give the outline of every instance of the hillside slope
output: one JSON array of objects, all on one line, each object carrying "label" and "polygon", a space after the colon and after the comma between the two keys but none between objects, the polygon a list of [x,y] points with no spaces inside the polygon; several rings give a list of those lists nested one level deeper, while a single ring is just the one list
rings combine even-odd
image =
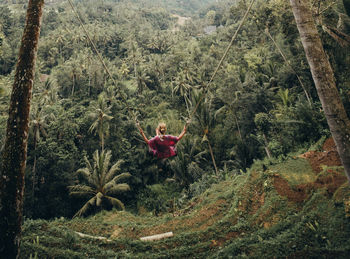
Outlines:
[{"label": "hillside slope", "polygon": [[[263,258],[312,258],[316,257],[331,258],[347,258],[350,254],[350,188],[342,171],[333,142],[327,140],[321,152],[314,151],[306,153],[298,157],[292,157],[284,163],[273,165],[264,170],[257,165],[246,174],[237,176],[215,185],[191,202],[187,208],[157,217],[149,215],[138,216],[127,212],[104,212],[90,218],[69,220],[59,219],[50,222],[38,220],[25,222],[21,259],[37,254],[39,258],[227,258],[234,257]],[[174,232],[174,237],[152,242],[139,241],[140,237],[167,232]],[[79,237],[75,231],[94,236],[107,237],[103,240]]]}]

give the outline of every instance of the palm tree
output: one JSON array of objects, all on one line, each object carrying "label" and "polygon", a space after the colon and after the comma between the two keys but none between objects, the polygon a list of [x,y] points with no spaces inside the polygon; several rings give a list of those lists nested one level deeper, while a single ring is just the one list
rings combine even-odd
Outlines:
[{"label": "palm tree", "polygon": [[38,93],[34,94],[34,96],[39,98],[39,102],[41,106],[45,106],[46,105],[55,103],[57,101],[58,91],[58,85],[56,80],[54,79],[49,78],[44,82],[39,84],[38,87]]},{"label": "palm tree", "polygon": [[128,56],[127,60],[132,64],[134,71],[134,77],[137,78],[137,74],[138,70],[137,68],[140,63],[144,62],[144,59],[142,54],[142,50],[138,47],[137,42],[135,42],[131,37],[128,41],[129,46],[127,47],[128,49]]},{"label": "palm tree", "polygon": [[118,207],[124,210],[125,208],[123,203],[117,198],[113,197],[116,193],[130,190],[130,186],[125,183],[119,183],[121,180],[132,176],[128,173],[124,173],[118,174],[120,167],[124,160],[119,160],[110,167],[109,166],[112,155],[110,150],[100,152],[96,150],[93,155],[93,164],[91,164],[86,156],[85,159],[86,167],[78,169],[77,173],[83,176],[87,183],[68,187],[71,195],[90,198],[74,216],[74,217],[83,215],[91,207],[95,206],[100,207],[103,201],[108,202],[114,207]]},{"label": "palm tree", "polygon": [[138,94],[142,94],[143,93],[143,89],[147,88],[147,83],[151,82],[150,81],[150,77],[149,76],[143,67],[139,66],[137,69],[137,76],[136,81],[137,79]]},{"label": "palm tree", "polygon": [[184,99],[186,106],[187,111],[189,111],[189,104],[190,102],[189,97],[189,93],[191,86],[187,81],[186,78],[185,74],[182,72],[177,75],[177,76],[174,80],[174,86],[172,91],[173,95],[175,93],[179,93]]},{"label": "palm tree", "polygon": [[148,64],[153,70],[157,78],[160,82],[164,81],[165,77],[164,65],[162,59],[163,58],[159,55],[153,54],[154,55],[150,55],[149,58]]},{"label": "palm tree", "polygon": [[200,75],[195,76],[193,70],[198,70],[195,66],[193,69],[187,64],[185,64],[185,66],[177,75],[173,81],[174,83],[172,93],[179,93],[184,99],[188,113],[189,111],[189,106],[191,105],[191,101],[192,97],[191,94],[193,90],[198,89],[200,88],[202,83],[201,80],[200,72],[197,73]]},{"label": "palm tree", "polygon": [[[216,124],[215,119],[211,105],[211,102],[206,99],[204,101],[199,104],[197,110],[196,114],[194,114],[194,117],[197,123],[193,124],[194,126],[198,128],[202,137],[202,141],[208,143],[208,146],[211,157],[216,174],[218,175],[218,171],[210,139],[210,134]],[[199,95],[193,95],[193,105],[196,106],[196,105],[200,100],[201,96]]]},{"label": "palm tree", "polygon": [[265,151],[268,158],[271,158],[272,156],[269,146],[269,142],[267,136],[269,129],[270,131],[271,124],[270,119],[268,114],[264,113],[259,113],[255,114],[254,122],[255,122],[258,132],[259,135],[261,135]]},{"label": "palm tree", "polygon": [[109,121],[114,118],[108,114],[112,113],[111,112],[111,107],[107,105],[106,99],[104,93],[103,93],[99,95],[97,102],[96,102],[92,105],[93,110],[90,114],[90,116],[95,120],[92,124],[89,129],[89,132],[94,132],[98,134],[100,139],[101,149],[103,152],[104,148],[104,144],[105,136],[109,136],[109,125],[108,121]]},{"label": "palm tree", "polygon": [[57,33],[56,32],[54,36],[53,34],[53,39],[55,39],[56,46],[58,47],[58,52],[60,55],[61,60],[63,57],[62,52],[63,54],[63,48],[67,45],[66,42],[67,40],[65,34],[66,36],[66,33],[64,29],[60,28]]},{"label": "palm tree", "polygon": [[280,88],[277,94],[280,99],[282,103],[283,107],[288,107],[290,105],[291,101],[291,99],[289,93],[289,89],[284,89],[284,90]]},{"label": "palm tree", "polygon": [[29,126],[32,131],[33,135],[33,148],[34,158],[32,170],[32,193],[34,198],[34,194],[36,179],[36,162],[37,158],[35,153],[37,144],[40,140],[42,136],[46,137],[47,135],[46,129],[48,126],[47,122],[50,117],[51,119],[53,115],[45,114],[44,114],[42,109],[40,108],[38,104],[35,103],[31,109]]},{"label": "palm tree", "polygon": [[274,39],[270,33],[268,27],[266,27],[265,32],[270,39],[271,39],[278,51],[282,57],[284,61],[290,69],[296,76],[303,90],[308,101],[311,106],[312,102],[310,95],[307,90],[300,77],[291,64],[287,58],[285,54]]},{"label": "palm tree", "polygon": [[178,144],[178,148],[181,150],[175,158],[169,161],[170,167],[174,174],[174,178],[180,182],[182,186],[188,186],[196,180],[200,178],[204,171],[199,165],[206,161],[205,156],[208,152],[205,150],[201,150],[201,143],[200,139],[195,137],[191,139],[187,137],[182,142]]},{"label": "palm tree", "polygon": [[[227,114],[225,118],[229,118],[232,116],[236,125],[237,130],[240,140],[244,140],[243,139],[238,119],[239,106],[238,103],[239,97],[242,93],[242,85],[238,83],[236,83],[240,85],[240,87],[236,87],[239,89],[233,88],[235,89],[226,89],[230,91],[229,92],[225,91],[219,92],[219,98],[222,103],[223,101],[223,106],[216,111],[214,116],[217,117],[220,113]],[[234,92],[234,94],[231,93]]]},{"label": "palm tree", "polygon": [[71,76],[72,80],[71,97],[72,95],[73,97],[76,86],[77,81],[81,75],[82,73],[82,64],[78,64],[78,63],[72,60],[73,61],[69,62],[71,66],[70,76]]}]

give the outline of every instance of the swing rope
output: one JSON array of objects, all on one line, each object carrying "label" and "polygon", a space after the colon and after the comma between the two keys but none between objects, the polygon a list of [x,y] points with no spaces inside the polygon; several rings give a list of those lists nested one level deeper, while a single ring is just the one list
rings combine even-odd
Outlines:
[{"label": "swing rope", "polygon": [[239,32],[241,29],[253,5],[255,1],[256,0],[252,0],[241,21],[235,33],[232,37],[230,42],[225,51],[223,55],[214,72],[206,86],[202,94],[195,107],[191,113],[186,123],[186,127],[187,127],[198,108],[201,102],[203,101],[207,94],[209,89],[209,86],[213,81],[218,72],[221,67],[223,62],[227,55],[229,50],[233,44],[237,37]]},{"label": "swing rope", "polygon": [[[198,108],[201,102],[203,101],[207,94],[209,89],[209,85],[211,84],[218,72],[221,67],[223,62],[227,55],[229,50],[233,44],[237,37],[252,7],[256,0],[252,0],[241,21],[237,29],[223,55],[214,72],[202,93],[202,94],[196,105],[186,122],[185,126],[187,127]],[[92,40],[82,21],[80,16],[73,4],[71,0],[68,1],[74,13],[85,33],[89,41],[98,57],[104,68],[116,87],[122,99],[125,104],[128,111],[132,116],[137,124],[139,125],[136,115],[127,102],[126,98],[121,91],[112,75],[110,71],[103,60],[103,59],[96,46]]]},{"label": "swing rope", "polygon": [[123,94],[120,88],[117,84],[110,71],[106,65],[102,57],[95,44],[92,40],[88,32],[83,23],[79,14],[73,4],[71,0],[68,0],[69,3],[73,11],[73,12],[78,20],[86,35],[96,54],[98,57],[104,68],[107,73],[115,86],[125,105],[128,111],[137,123],[138,123],[137,117],[136,115],[127,102],[127,100],[125,96]]}]

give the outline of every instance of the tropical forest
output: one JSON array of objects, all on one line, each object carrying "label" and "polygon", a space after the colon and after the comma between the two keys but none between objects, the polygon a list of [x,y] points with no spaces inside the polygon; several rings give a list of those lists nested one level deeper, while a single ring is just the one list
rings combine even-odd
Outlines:
[{"label": "tropical forest", "polygon": [[0,259],[29,258],[100,258],[350,258],[350,0],[45,0],[0,0]]}]

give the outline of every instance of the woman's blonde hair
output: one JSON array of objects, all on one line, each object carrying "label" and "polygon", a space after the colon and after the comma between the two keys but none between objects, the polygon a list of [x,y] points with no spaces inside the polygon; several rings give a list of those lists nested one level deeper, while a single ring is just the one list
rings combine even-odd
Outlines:
[{"label": "woman's blonde hair", "polygon": [[166,124],[164,122],[160,122],[158,125],[157,130],[158,128],[158,130],[161,134],[165,134],[166,130]]}]

